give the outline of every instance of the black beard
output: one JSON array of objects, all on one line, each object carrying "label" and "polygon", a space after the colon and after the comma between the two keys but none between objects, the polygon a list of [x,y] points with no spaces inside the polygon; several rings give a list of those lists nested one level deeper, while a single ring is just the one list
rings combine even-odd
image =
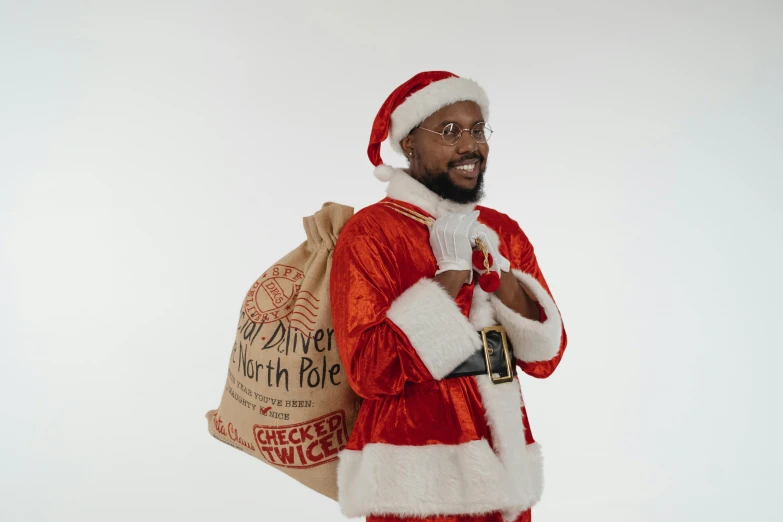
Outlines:
[{"label": "black beard", "polygon": [[424,168],[425,175],[418,180],[429,189],[441,197],[461,204],[472,203],[476,203],[482,199],[484,195],[483,188],[484,173],[486,169],[486,164],[482,161],[482,167],[477,177],[477,182],[475,187],[471,189],[465,189],[460,187],[453,183],[449,176],[448,171],[437,171]]}]

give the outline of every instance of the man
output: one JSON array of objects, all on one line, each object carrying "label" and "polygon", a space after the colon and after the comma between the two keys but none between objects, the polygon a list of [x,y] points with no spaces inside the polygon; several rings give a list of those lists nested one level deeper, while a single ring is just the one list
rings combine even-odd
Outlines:
[{"label": "man", "polygon": [[[476,82],[439,71],[418,74],[391,93],[375,119],[368,152],[378,178],[388,182],[387,198],[356,213],[341,231],[333,255],[330,290],[335,336],[350,386],[364,399],[346,447],[339,453],[338,498],[344,516],[366,516],[367,522],[417,521],[440,522],[529,522],[531,506],[540,499],[542,488],[541,452],[531,433],[515,367],[534,377],[548,377],[559,363],[567,342],[561,318],[537,263],[532,246],[516,222],[501,212],[478,205],[489,151],[488,99]],[[379,145],[389,136],[392,148],[408,157],[409,167],[401,170],[382,164]],[[499,324],[514,353],[505,358],[501,334],[487,333],[486,343],[480,330]]]}]

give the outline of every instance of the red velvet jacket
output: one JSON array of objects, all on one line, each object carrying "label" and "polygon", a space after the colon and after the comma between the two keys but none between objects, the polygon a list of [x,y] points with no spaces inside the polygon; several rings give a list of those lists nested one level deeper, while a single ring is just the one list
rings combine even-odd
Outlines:
[{"label": "red velvet jacket", "polygon": [[[500,510],[509,521],[538,501],[542,492],[541,451],[530,430],[518,380],[494,385],[486,375],[443,379],[482,344],[476,330],[492,325],[503,324],[522,371],[540,379],[553,373],[563,354],[567,340],[560,315],[538,266],[532,246],[516,222],[504,214],[482,206],[462,205],[444,200],[399,169],[389,183],[386,199],[359,211],[341,231],[334,251],[330,287],[335,336],[350,386],[364,399],[347,446],[339,453],[338,498],[343,514],[349,517],[385,514],[420,516],[444,514],[477,514]],[[455,300],[432,279],[438,267],[430,247],[428,228],[382,203],[389,200],[435,218],[446,212],[480,210],[479,220],[498,235],[500,253],[510,261],[513,274],[534,295],[542,311],[542,322],[526,319],[474,284],[464,285]]]}]

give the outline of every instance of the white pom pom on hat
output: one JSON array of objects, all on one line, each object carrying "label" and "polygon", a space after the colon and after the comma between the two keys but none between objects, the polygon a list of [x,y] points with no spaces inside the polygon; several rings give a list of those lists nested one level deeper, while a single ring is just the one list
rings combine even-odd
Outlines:
[{"label": "white pom pom on hat", "polygon": [[379,181],[386,182],[390,181],[394,174],[395,169],[389,165],[385,164],[382,164],[375,167],[374,171],[374,175]]},{"label": "white pom pom on hat", "polygon": [[443,107],[459,101],[473,101],[478,104],[485,119],[489,119],[489,102],[486,93],[476,82],[465,78],[461,78],[447,71],[430,71],[417,74],[394,90],[385,101],[374,120],[368,150],[368,157],[375,167],[374,174],[376,178],[387,183],[394,175],[394,168],[383,163],[380,153],[381,143],[389,138],[392,149],[401,153],[400,141],[417,125],[432,114]]}]

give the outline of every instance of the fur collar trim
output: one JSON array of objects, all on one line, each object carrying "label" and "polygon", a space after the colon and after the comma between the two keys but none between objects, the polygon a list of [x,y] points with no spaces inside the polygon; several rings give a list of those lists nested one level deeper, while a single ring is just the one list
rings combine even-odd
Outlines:
[{"label": "fur collar trim", "polygon": [[387,186],[387,195],[391,198],[412,204],[424,210],[437,219],[447,213],[469,213],[475,209],[476,203],[461,204],[441,197],[415,179],[402,169],[394,168],[394,172]]}]

